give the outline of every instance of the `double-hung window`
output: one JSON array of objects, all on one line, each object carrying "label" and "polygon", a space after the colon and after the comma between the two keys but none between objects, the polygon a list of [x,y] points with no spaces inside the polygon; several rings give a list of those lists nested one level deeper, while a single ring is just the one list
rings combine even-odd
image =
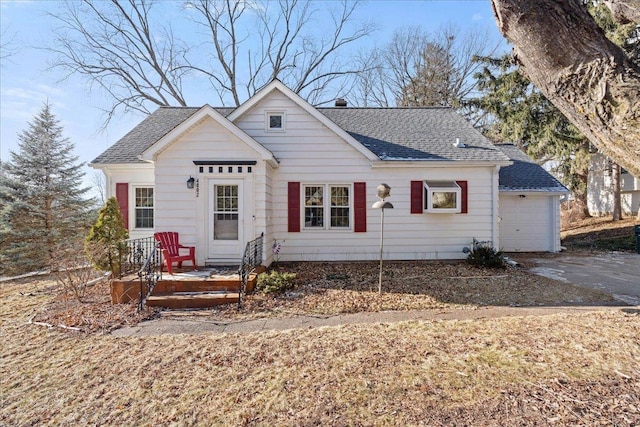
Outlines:
[{"label": "double-hung window", "polygon": [[154,228],[154,191],[153,187],[135,187],[135,228]]},{"label": "double-hung window", "polygon": [[320,184],[321,185],[312,184],[308,185],[304,185],[304,229],[349,229],[351,212],[350,186],[346,185]]}]

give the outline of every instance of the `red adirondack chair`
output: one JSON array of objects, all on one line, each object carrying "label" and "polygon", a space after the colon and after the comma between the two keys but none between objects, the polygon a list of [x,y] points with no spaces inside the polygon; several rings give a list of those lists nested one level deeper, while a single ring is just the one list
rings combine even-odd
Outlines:
[{"label": "red adirondack chair", "polygon": [[[196,270],[195,251],[195,247],[181,245],[179,242],[179,236],[177,232],[156,232],[154,235],[155,240],[159,241],[163,259],[166,264],[168,273],[173,275],[173,263],[177,262],[178,268],[182,268],[182,261],[191,261],[194,271]],[[188,249],[190,254],[181,254],[179,249]]]}]

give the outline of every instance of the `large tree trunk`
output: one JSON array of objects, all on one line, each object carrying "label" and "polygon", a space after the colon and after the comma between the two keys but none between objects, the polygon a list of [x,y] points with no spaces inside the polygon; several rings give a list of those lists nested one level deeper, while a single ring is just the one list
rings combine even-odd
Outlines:
[{"label": "large tree trunk", "polygon": [[640,177],[640,68],[627,57],[623,50],[608,40],[579,0],[542,0],[534,1],[512,0],[491,0],[499,29],[507,39],[515,45],[514,52],[522,70],[556,107],[589,138],[600,151],[627,169],[636,177]]}]

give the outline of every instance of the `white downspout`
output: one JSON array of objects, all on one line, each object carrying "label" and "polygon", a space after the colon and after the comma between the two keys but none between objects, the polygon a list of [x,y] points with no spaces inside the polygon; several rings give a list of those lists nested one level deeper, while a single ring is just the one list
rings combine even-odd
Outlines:
[{"label": "white downspout", "polygon": [[494,166],[492,180],[493,184],[492,187],[492,216],[491,237],[495,250],[499,250],[500,247],[499,236],[499,175],[500,165]]}]

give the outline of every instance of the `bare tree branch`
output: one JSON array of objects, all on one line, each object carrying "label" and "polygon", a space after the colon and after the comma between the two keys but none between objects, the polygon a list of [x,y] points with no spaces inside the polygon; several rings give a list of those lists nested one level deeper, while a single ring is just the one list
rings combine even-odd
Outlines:
[{"label": "bare tree branch", "polygon": [[430,105],[453,106],[460,107],[461,101],[474,91],[476,81],[472,78],[479,66],[472,58],[479,56],[492,55],[499,45],[492,43],[486,30],[471,29],[463,31],[448,23],[431,34],[426,33],[419,27],[409,27],[396,31],[391,41],[385,48],[377,50],[370,55],[377,59],[376,72],[365,74],[361,73],[359,77],[361,87],[367,90],[367,104],[386,106],[393,104],[408,106],[426,106]]},{"label": "bare tree branch", "polygon": [[153,2],[145,0],[120,2],[116,0],[102,1],[84,0],[80,3],[67,1],[65,12],[58,15],[51,15],[60,25],[56,31],[51,46],[47,49],[57,55],[50,67],[64,70],[66,79],[75,73],[83,76],[91,87],[97,86],[107,94],[113,104],[105,110],[106,115],[105,126],[109,122],[117,110],[150,112],[150,106],[186,105],[182,92],[182,81],[188,71],[180,67],[187,48],[175,38],[170,27],[157,25],[151,20]]},{"label": "bare tree branch", "polygon": [[[187,0],[177,12],[177,20],[190,17],[196,24],[196,31],[179,39],[160,14],[168,9],[168,4],[151,0],[84,0],[77,2],[69,0],[63,13],[52,15],[60,24],[49,50],[57,55],[50,67],[62,69],[66,78],[77,75],[85,79],[90,89],[97,89],[106,94],[110,104],[105,110],[105,127],[117,112],[138,111],[147,113],[156,106],[187,105],[183,85],[190,82],[185,77],[198,75],[206,77],[223,104],[232,103],[236,106],[272,80],[278,78],[302,96],[314,102],[321,102],[330,90],[348,91],[354,74],[360,72],[346,54],[346,47],[371,33],[374,27],[354,23],[359,1],[345,1],[321,5],[324,10],[315,10],[312,6],[319,5],[309,0],[283,0],[267,2],[251,2],[231,0]],[[334,25],[326,25],[321,31],[329,37],[316,37],[320,32],[312,20],[328,12]]]},{"label": "bare tree branch", "polygon": [[17,53],[17,50],[15,46],[16,38],[16,33],[9,35],[8,30],[4,29],[0,34],[0,61],[4,61]]}]

